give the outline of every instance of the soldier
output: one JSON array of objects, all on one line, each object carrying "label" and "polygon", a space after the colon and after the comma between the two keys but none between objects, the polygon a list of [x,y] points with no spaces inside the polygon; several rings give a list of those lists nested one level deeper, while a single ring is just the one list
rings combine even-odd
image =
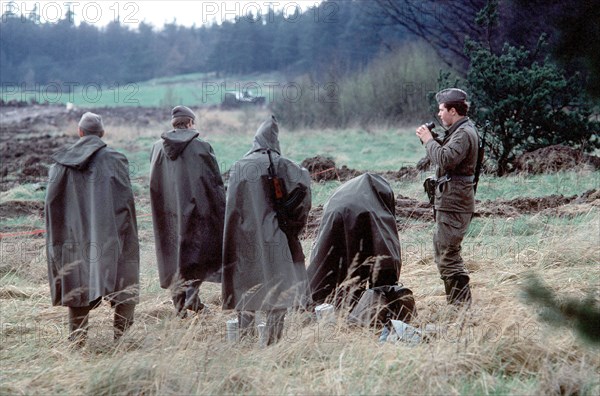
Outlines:
[{"label": "soldier", "polygon": [[211,145],[198,137],[200,133],[194,128],[196,116],[190,108],[183,106],[178,106],[172,109],[172,125],[174,129],[161,135],[161,139],[154,144],[151,155],[150,194],[160,284],[162,288],[170,288],[177,314],[184,317],[188,309],[195,312],[201,312],[205,307],[199,299],[199,287],[203,281],[220,281],[220,274],[222,251],[222,239],[225,204],[224,188],[217,161]]},{"label": "soldier", "polygon": [[299,234],[305,225],[311,204],[310,178],[307,170],[282,156],[278,138],[278,124],[274,117],[261,124],[256,133],[252,149],[231,168],[227,194],[223,254],[223,281],[222,285],[223,309],[235,309],[238,313],[239,326],[243,334],[252,332],[255,311],[267,311],[267,344],[273,344],[281,339],[286,309],[290,307],[305,307],[310,300],[305,259],[299,239]]},{"label": "soldier", "polygon": [[434,208],[437,228],[433,238],[435,261],[445,286],[446,297],[449,304],[470,306],[471,298],[468,273],[460,254],[462,241],[470,223],[474,210],[474,190],[473,185],[479,144],[477,131],[472,121],[466,116],[468,108],[466,93],[459,89],[451,88],[440,91],[435,95],[439,106],[439,117],[445,127],[449,128],[441,143],[433,139],[430,130],[424,125],[417,128],[416,134],[424,145],[431,162],[437,166]]},{"label": "soldier", "polygon": [[69,318],[70,340],[81,346],[86,343],[89,311],[101,303],[102,298],[107,299],[115,309],[114,322],[114,338],[118,339],[133,322],[135,305],[138,301],[139,286],[139,247],[134,199],[129,178],[129,165],[125,156],[108,147],[101,139],[105,133],[101,116],[88,112],[81,117],[78,129],[80,140],[73,145],[57,152],[51,157],[57,163],[51,167],[45,202],[45,214],[47,233],[47,256],[49,280],[53,305],[69,306]]},{"label": "soldier", "polygon": [[[336,306],[340,306],[350,294],[350,309],[360,296],[368,279],[371,287],[397,284],[401,267],[400,245],[395,218],[395,202],[393,190],[384,178],[376,174],[366,173],[347,182],[336,190],[324,206],[322,218],[311,256],[310,264],[307,270],[309,276],[313,303],[323,303],[329,297],[334,297]],[[358,277],[357,282],[352,282],[353,290],[339,290],[340,284],[348,284],[348,279]],[[375,262],[365,264],[365,260],[372,257],[379,257]]]}]

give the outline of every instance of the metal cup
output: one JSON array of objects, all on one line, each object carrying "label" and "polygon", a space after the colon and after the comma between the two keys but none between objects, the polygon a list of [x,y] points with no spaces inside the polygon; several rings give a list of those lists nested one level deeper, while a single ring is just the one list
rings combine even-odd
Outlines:
[{"label": "metal cup", "polygon": [[262,348],[266,347],[267,343],[268,333],[267,335],[266,322],[262,322],[257,325],[258,339],[259,347]]},{"label": "metal cup", "polygon": [[239,327],[238,319],[237,318],[233,319],[227,320],[226,325],[226,331],[227,341],[230,342],[235,343],[233,342],[238,342],[240,338]]}]

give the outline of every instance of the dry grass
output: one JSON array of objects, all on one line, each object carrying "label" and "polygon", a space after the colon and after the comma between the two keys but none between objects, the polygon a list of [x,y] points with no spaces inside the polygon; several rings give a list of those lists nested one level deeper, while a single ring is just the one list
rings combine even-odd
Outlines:
[{"label": "dry grass", "polygon": [[[204,138],[206,134],[227,135],[241,135],[248,134],[253,135],[257,128],[267,117],[271,113],[266,109],[244,108],[236,110],[224,111],[214,109],[200,108],[193,108],[197,116],[196,123],[196,127]],[[171,128],[170,119],[166,118],[163,122],[150,121],[148,125],[137,125],[133,126],[118,124],[110,124],[110,119],[107,120],[106,134],[104,138],[108,144],[114,144],[127,147],[130,144],[135,144],[135,139],[147,137],[158,139],[161,133]],[[71,127],[75,129],[67,129],[76,131],[77,126],[75,122]]]},{"label": "dry grass", "polygon": [[[472,273],[474,305],[467,313],[456,312],[446,307],[442,285],[428,252],[405,252],[401,281],[414,291],[419,314],[415,327],[433,323],[438,327],[438,337],[429,342],[415,346],[388,343],[379,345],[376,331],[347,327],[341,317],[335,325],[325,325],[306,321],[306,313],[289,314],[284,342],[272,347],[260,349],[256,342],[227,343],[225,337],[225,323],[233,314],[220,311],[220,286],[215,284],[203,284],[201,295],[211,308],[211,314],[175,319],[167,291],[158,289],[151,246],[143,246],[142,295],[133,329],[118,343],[112,342],[112,311],[107,303],[92,312],[90,340],[82,350],[73,350],[66,339],[66,308],[50,307],[48,287],[35,271],[24,271],[22,267],[44,267],[43,257],[31,257],[29,262],[6,257],[17,268],[9,273],[22,280],[19,286],[5,274],[0,289],[0,305],[2,312],[2,376],[0,393],[5,394],[220,394],[359,394],[401,393],[450,394],[599,394],[600,359],[597,350],[583,344],[567,329],[548,327],[537,320],[535,309],[522,303],[519,292],[528,272],[535,271],[555,290],[566,295],[583,297],[599,283],[598,258],[600,249],[593,239],[584,237],[600,233],[597,210],[580,226],[572,230],[565,226],[553,230],[539,250],[532,253],[510,251],[491,260],[471,257],[468,265]],[[555,249],[559,239],[564,249]],[[497,243],[513,243],[517,241],[504,240]]]},{"label": "dry grass", "polygon": [[[218,394],[499,394],[600,395],[600,358],[597,348],[582,343],[569,329],[551,327],[538,320],[536,308],[524,303],[520,294],[528,273],[535,272],[559,295],[582,298],[591,294],[600,302],[600,207],[578,207],[576,213],[547,213],[533,216],[509,229],[497,219],[481,219],[465,242],[464,256],[471,274],[474,299],[473,308],[465,314],[447,308],[442,284],[432,259],[432,224],[414,222],[402,227],[403,266],[400,281],[414,292],[419,316],[413,325],[435,324],[439,334],[429,342],[416,345],[379,343],[377,330],[348,327],[341,316],[335,324],[326,325],[308,321],[306,312],[288,314],[284,341],[266,349],[251,340],[233,344],[226,341],[224,323],[234,315],[220,310],[220,284],[203,284],[200,296],[211,308],[210,314],[179,319],[175,318],[168,292],[159,288],[151,222],[145,217],[139,221],[141,248],[141,301],[136,310],[135,324],[118,344],[112,341],[112,311],[107,303],[92,312],[90,338],[84,349],[73,349],[67,340],[67,309],[51,306],[46,271],[44,239],[37,237],[0,240],[1,253],[0,278],[0,395],[61,394],[123,395]],[[242,111],[199,115],[206,122],[215,124],[209,133],[226,133],[229,127],[241,131],[260,122]],[[118,131],[124,144],[137,135],[125,129]],[[139,197],[138,213],[148,212],[147,196]],[[311,240],[302,241],[309,258]]]}]

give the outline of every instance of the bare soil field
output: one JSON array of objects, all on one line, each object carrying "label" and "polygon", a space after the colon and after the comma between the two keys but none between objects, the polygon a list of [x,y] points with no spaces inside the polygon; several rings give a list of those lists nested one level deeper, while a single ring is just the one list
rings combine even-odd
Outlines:
[{"label": "bare soil field", "polygon": [[[87,109],[76,108],[68,110],[65,106],[51,105],[35,105],[22,107],[6,106],[0,106],[0,153],[2,159],[0,191],[6,191],[15,186],[24,183],[33,183],[45,180],[48,168],[51,164],[50,155],[59,149],[77,141],[76,126],[81,116]],[[142,128],[153,123],[169,119],[169,112],[163,109],[135,108],[119,107],[121,108],[105,108],[101,110],[107,126],[114,125],[127,125],[138,128]]]},{"label": "bare soil field", "polygon": [[[43,189],[51,161],[50,157],[55,151],[77,141],[77,136],[63,132],[75,130],[75,125],[86,109],[67,109],[63,106],[48,106],[36,105],[24,107],[0,107],[1,124],[0,153],[3,157],[1,174],[0,191],[6,191],[18,185],[28,183],[41,183],[39,188]],[[518,198],[510,200],[478,201],[475,217],[513,217],[552,209],[560,212],[563,206],[573,204],[600,206],[598,190],[592,190],[577,196],[554,195],[536,198]],[[559,146],[554,146],[523,155],[519,163],[520,169],[534,172],[565,170],[580,166],[583,161],[593,166],[597,161],[597,157],[583,155],[575,150]],[[110,125],[128,125],[142,127],[168,119],[169,115],[165,110],[127,107],[123,108],[104,108],[101,112]],[[352,169],[344,165],[339,168],[331,158],[316,156],[305,160],[301,163],[310,173],[315,182],[334,180],[343,182],[369,171]],[[396,205],[396,214],[400,224],[404,218],[433,221],[432,207],[428,202],[398,195]],[[32,216],[42,219],[44,206],[39,202],[13,200],[0,203],[0,219],[21,216]],[[414,167],[405,166],[397,171],[377,172],[390,181],[418,180],[420,172]],[[311,212],[305,235],[315,235],[323,207],[315,207]],[[18,232],[19,226],[2,232]],[[542,164],[549,164],[546,169]]]}]

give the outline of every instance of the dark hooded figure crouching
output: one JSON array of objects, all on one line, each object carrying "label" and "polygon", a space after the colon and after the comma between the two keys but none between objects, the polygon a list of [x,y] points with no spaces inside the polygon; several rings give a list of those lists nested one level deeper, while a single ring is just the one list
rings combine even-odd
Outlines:
[{"label": "dark hooded figure crouching", "polygon": [[338,188],[324,205],[322,218],[312,251],[308,273],[314,303],[330,302],[339,307],[346,304],[349,309],[356,303],[365,289],[367,282],[373,287],[397,285],[401,268],[400,244],[395,219],[395,202],[393,190],[384,178],[376,174],[366,173],[347,182]]},{"label": "dark hooded figure crouching", "polygon": [[255,135],[252,149],[231,168],[227,196],[223,249],[223,281],[222,285],[223,309],[237,310],[239,325],[242,335],[253,332],[256,311],[265,311],[267,315],[267,345],[281,340],[286,310],[291,307],[305,307],[310,300],[304,254],[298,237],[305,225],[311,205],[310,177],[307,170],[282,156],[278,138],[278,125],[274,116],[260,125]]}]

